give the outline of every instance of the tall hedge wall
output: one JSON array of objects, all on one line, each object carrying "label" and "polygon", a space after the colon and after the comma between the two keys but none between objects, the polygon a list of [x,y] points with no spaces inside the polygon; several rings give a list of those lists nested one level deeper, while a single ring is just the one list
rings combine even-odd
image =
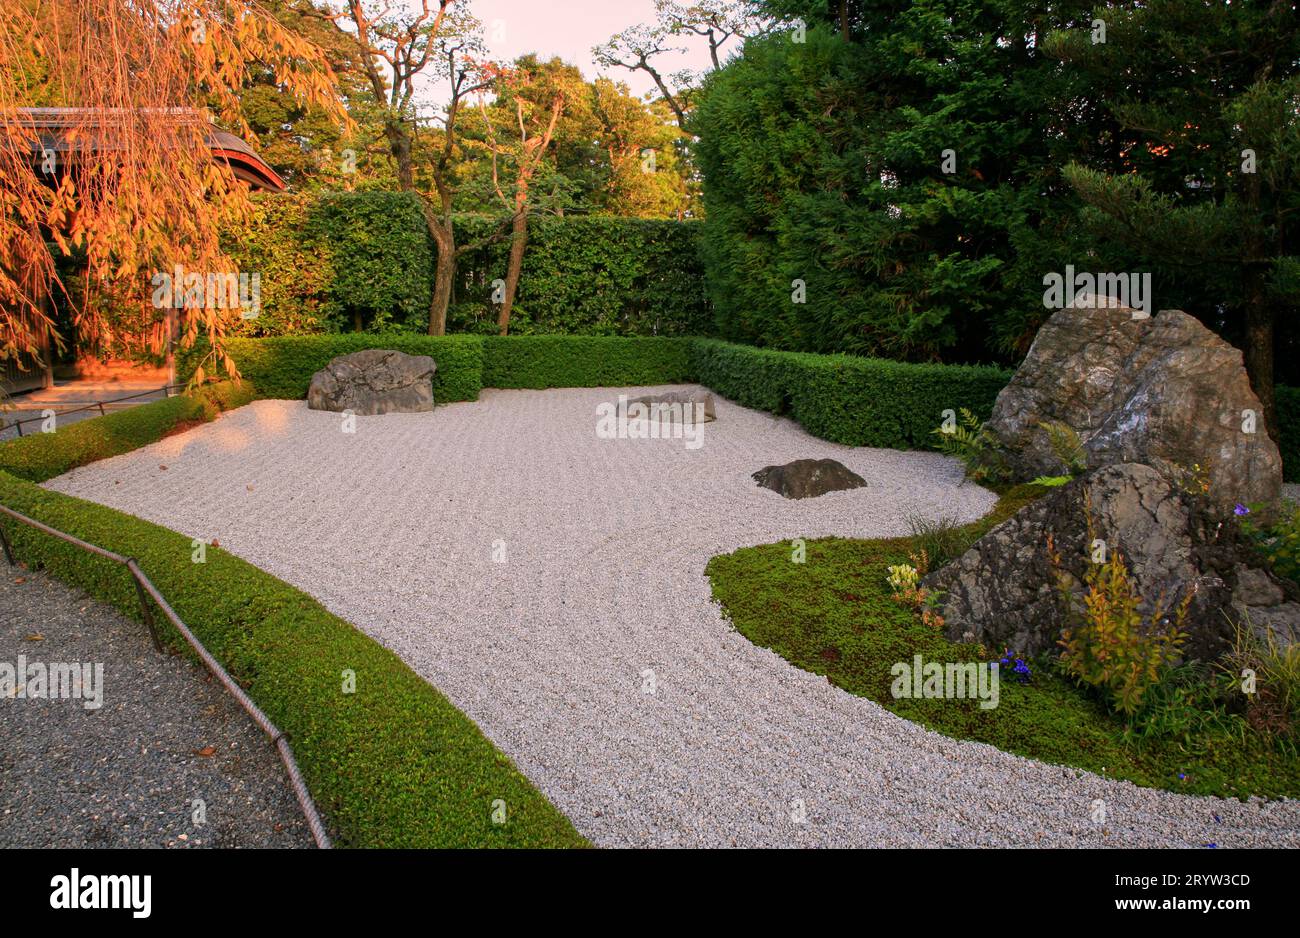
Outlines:
[{"label": "tall hedge wall", "polygon": [[[434,271],[435,246],[429,237],[417,197],[409,193],[357,192],[259,196],[254,220],[247,230],[227,232],[227,246],[245,272],[260,274],[261,310],[257,318],[239,324],[243,336],[392,331],[426,334]],[[614,217],[536,216],[530,220],[528,241],[511,332],[604,335],[705,335],[713,325],[696,246],[698,223]],[[461,256],[447,332],[495,333],[498,306],[492,302],[493,281],[506,277],[509,237]],[[499,218],[460,214],[455,221],[459,246],[481,242],[499,226]]]},{"label": "tall hedge wall", "polygon": [[[612,217],[576,216],[535,216],[529,220],[528,239],[510,331],[515,334],[560,333],[586,335],[654,335],[675,336],[711,334],[712,319],[697,249],[699,223]],[[498,308],[492,301],[493,281],[505,278],[510,244],[508,238],[461,257],[447,330],[495,333]],[[457,240],[462,245],[480,242],[497,226],[498,220],[480,216],[462,216],[457,219]]]},{"label": "tall hedge wall", "polygon": [[226,233],[227,247],[245,272],[260,274],[261,309],[257,318],[240,322],[239,333],[249,336],[322,333],[397,328],[425,331],[432,288],[433,253],[417,198],[409,193],[364,192],[360,193],[329,193],[318,196],[264,195],[257,198],[254,222],[248,230]]},{"label": "tall hedge wall", "polygon": [[675,338],[539,335],[531,336],[484,337],[483,386],[505,388],[593,387],[679,383],[691,380],[691,340]]}]

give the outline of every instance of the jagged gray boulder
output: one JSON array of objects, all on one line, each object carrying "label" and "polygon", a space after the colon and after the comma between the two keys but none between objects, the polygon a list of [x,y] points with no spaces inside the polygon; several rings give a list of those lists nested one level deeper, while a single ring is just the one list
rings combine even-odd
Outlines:
[{"label": "jagged gray boulder", "polygon": [[1260,402],[1250,387],[1240,352],[1181,310],[1165,310],[1150,318],[1125,307],[1087,307],[1058,310],[1041,328],[1023,364],[998,397],[987,427],[1005,445],[1014,474],[1021,481],[1062,471],[1041,424],[1063,422],[1078,433],[1090,468],[1125,462],[1147,463],[1171,480],[1198,464],[1209,479],[1211,502],[1225,513],[1237,502],[1273,505],[1279,497],[1283,471],[1278,448],[1266,432]]},{"label": "jagged gray boulder", "polygon": [[[1054,649],[1065,621],[1056,568],[1048,556],[1049,535],[1059,558],[1064,582],[1081,609],[1088,565],[1116,550],[1122,553],[1142,602],[1140,609],[1148,617],[1159,602],[1168,610],[1192,594],[1183,628],[1189,633],[1185,655],[1210,662],[1229,649],[1239,623],[1288,645],[1300,638],[1300,588],[1264,569],[1262,560],[1244,540],[1234,517],[1222,520],[1200,500],[1186,495],[1149,465],[1126,463],[1095,469],[1035,501],[986,534],[958,559],[923,578],[925,588],[937,591],[947,637],[952,641],[980,642],[1001,652],[1005,647],[1027,656]],[[1093,554],[1099,539],[1106,554]]]},{"label": "jagged gray boulder", "polygon": [[396,350],[367,349],[334,358],[325,368],[314,374],[309,387],[307,400],[310,409],[339,412],[350,411],[358,415],[374,415],[398,412],[405,413],[430,411],[434,409],[432,381],[437,366],[433,358],[426,356],[414,356]]},{"label": "jagged gray boulder", "polygon": [[769,466],[755,472],[752,476],[759,485],[777,492],[786,498],[795,499],[820,496],[829,492],[863,487],[867,484],[865,480],[837,461],[830,459],[800,459],[786,464]]}]

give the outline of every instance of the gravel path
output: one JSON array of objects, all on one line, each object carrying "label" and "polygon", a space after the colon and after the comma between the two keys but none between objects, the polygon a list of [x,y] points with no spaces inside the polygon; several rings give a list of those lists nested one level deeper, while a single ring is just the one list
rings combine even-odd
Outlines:
[{"label": "gravel path", "polygon": [[[440,407],[435,413],[358,418],[356,434],[342,434],[340,415],[309,411],[302,402],[262,401],[148,448],[77,470],[47,484],[209,539],[311,593],[398,653],[466,712],[597,845],[933,846],[938,845],[1300,845],[1300,802],[1230,803],[1152,791],[933,734],[788,663],[735,633],[712,602],[703,569],[710,556],[747,545],[830,535],[874,537],[904,534],[908,512],[974,519],[993,506],[993,495],[961,480],[960,466],[940,455],[842,447],[810,437],[793,423],[721,401],[698,450],[678,440],[602,440],[595,435],[596,404],[652,389],[564,389],[547,391],[484,391],[481,401]],[[798,458],[837,458],[869,482],[861,489],[793,502],[753,485],[751,471]],[[1107,803],[1104,827],[1089,818],[1096,798]]]},{"label": "gravel path", "polygon": [[[157,654],[143,625],[45,575],[8,567],[0,560],[0,661],[14,667],[22,654],[28,663],[102,663],[102,707],[87,710],[84,699],[0,699],[0,847],[292,847],[313,845],[282,766],[265,737],[206,671],[178,656]],[[195,824],[195,799],[203,801],[206,823]]]}]

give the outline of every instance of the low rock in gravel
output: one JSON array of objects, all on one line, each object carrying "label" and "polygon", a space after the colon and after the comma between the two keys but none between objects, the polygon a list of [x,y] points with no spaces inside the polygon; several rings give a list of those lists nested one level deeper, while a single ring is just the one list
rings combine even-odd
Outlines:
[{"label": "low rock in gravel", "polygon": [[826,459],[801,459],[782,465],[768,466],[756,472],[752,476],[759,485],[770,489],[789,499],[816,497],[830,492],[858,488],[867,485],[865,480],[836,460]]},{"label": "low rock in gravel", "polygon": [[390,413],[428,412],[434,409],[432,379],[437,367],[434,359],[428,356],[413,356],[399,351],[379,349],[367,349],[334,358],[325,368],[314,374],[308,392],[308,408],[336,412],[351,411],[358,415],[376,415]]},{"label": "low rock in gravel", "polygon": [[939,592],[947,636],[954,641],[974,641],[1032,656],[1055,647],[1065,620],[1055,567],[1049,558],[1048,538],[1059,556],[1060,570],[1080,609],[1089,565],[1119,550],[1142,601],[1139,608],[1148,617],[1162,601],[1165,613],[1191,595],[1183,627],[1189,636],[1186,655],[1211,662],[1230,648],[1238,622],[1286,646],[1300,638],[1300,587],[1275,577],[1243,540],[1235,519],[1219,522],[1204,503],[1183,494],[1148,465],[1129,463],[1094,470],[1032,503],[980,539],[961,557],[925,578],[923,586]]},{"label": "low rock in gravel", "polygon": [[[660,404],[661,410],[665,406],[671,408],[675,405],[681,405],[685,422],[710,422],[716,419],[714,400],[712,394],[704,391],[670,391],[663,393],[643,396],[630,400],[627,404],[639,404],[649,407]],[[697,404],[702,406],[702,412],[694,408]],[[654,419],[653,411],[650,419]]]}]

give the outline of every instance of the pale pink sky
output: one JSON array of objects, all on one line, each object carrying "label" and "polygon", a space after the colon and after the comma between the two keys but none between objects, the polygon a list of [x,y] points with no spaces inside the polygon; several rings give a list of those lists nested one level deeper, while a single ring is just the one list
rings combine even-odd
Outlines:
[{"label": "pale pink sky", "polygon": [[[625,69],[598,69],[592,58],[591,49],[627,27],[640,23],[651,23],[654,18],[654,0],[468,0],[456,0],[484,24],[485,37],[492,59],[509,60],[531,51],[545,58],[556,55],[580,68],[588,80],[603,74],[626,83],[638,96],[653,89],[653,82],[642,72],[631,72]],[[701,69],[709,65],[706,41],[700,37],[687,37],[677,44],[691,47],[683,56],[665,55],[657,65],[666,75],[684,68]],[[436,91],[428,103],[436,103]],[[723,51],[732,49],[730,42]]]}]

